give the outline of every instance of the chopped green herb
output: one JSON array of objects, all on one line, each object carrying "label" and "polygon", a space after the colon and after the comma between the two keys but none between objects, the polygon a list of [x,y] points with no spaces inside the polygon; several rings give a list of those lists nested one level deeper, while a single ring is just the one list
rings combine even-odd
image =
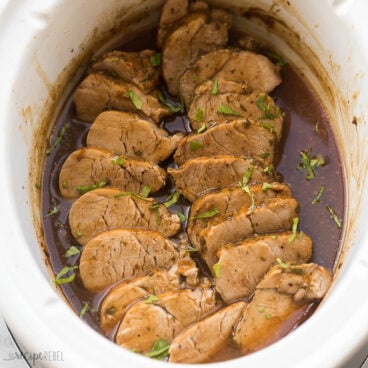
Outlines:
[{"label": "chopped green herb", "polygon": [[219,209],[215,207],[216,208],[211,209],[208,211],[200,213],[195,216],[194,216],[190,219],[199,219],[210,218],[215,216],[220,213]]},{"label": "chopped green herb", "polygon": [[170,112],[175,113],[184,111],[184,103],[182,100],[177,106],[172,103],[166,99],[165,98],[161,92],[158,92],[157,97],[159,101],[167,107],[169,108]]},{"label": "chopped green herb", "polygon": [[266,95],[261,96],[256,102],[257,106],[264,112],[264,116],[261,118],[272,119],[270,120],[275,119],[279,117],[281,113],[281,110],[275,105],[274,104],[273,111],[271,111],[271,107],[270,103],[266,104],[265,104],[268,98],[268,95],[264,94]]},{"label": "chopped green herb", "polygon": [[276,260],[280,268],[285,269],[289,268],[287,267],[289,266],[285,263],[279,258],[276,259]]},{"label": "chopped green herb", "polygon": [[64,257],[67,258],[72,257],[72,256],[80,254],[80,249],[75,246],[72,246],[65,252]]},{"label": "chopped green herb", "polygon": [[264,159],[269,157],[270,155],[270,153],[269,152],[265,152],[261,154],[261,158],[263,158]]},{"label": "chopped green herb", "polygon": [[200,122],[202,121],[204,116],[204,113],[203,108],[202,110],[199,106],[196,111],[195,117],[195,121]]},{"label": "chopped green herb", "polygon": [[81,238],[79,237],[83,236],[83,232],[79,231],[81,230],[76,230],[76,235],[75,233],[76,237],[77,238]]},{"label": "chopped green herb", "polygon": [[193,141],[190,141],[189,145],[191,150],[194,150],[192,151],[199,149],[203,147],[203,143],[200,142],[196,140],[191,140]]},{"label": "chopped green herb", "polygon": [[271,317],[271,315],[266,311],[265,307],[260,307],[258,310],[258,312],[264,314],[264,315],[266,319],[270,319]]},{"label": "chopped green herb", "polygon": [[218,80],[215,80],[213,83],[213,87],[211,91],[212,96],[213,95],[217,95],[219,93],[219,89]]},{"label": "chopped green herb", "polygon": [[52,209],[44,216],[44,218],[49,217],[59,212],[59,210],[58,205],[54,205]]},{"label": "chopped green herb", "polygon": [[151,187],[147,185],[144,185],[141,190],[139,194],[140,197],[147,198],[149,195],[151,191]]},{"label": "chopped green herb", "polygon": [[320,201],[322,195],[325,190],[326,186],[325,185],[321,185],[321,186],[316,196],[312,201],[311,204],[313,204],[313,205]]},{"label": "chopped green herb", "polygon": [[125,160],[120,156],[118,157],[117,158],[112,160],[112,163],[120,166],[125,166]]},{"label": "chopped green herb", "polygon": [[161,223],[161,215],[159,209],[159,208],[161,204],[157,202],[158,203],[154,203],[150,208],[152,210],[156,211],[156,219],[157,225],[160,225]]},{"label": "chopped green herb", "polygon": [[220,113],[227,115],[239,116],[243,116],[241,114],[230,107],[230,106],[222,104],[218,107],[217,112]]},{"label": "chopped green herb", "polygon": [[307,151],[301,151],[300,154],[301,158],[299,163],[297,167],[298,170],[305,170],[306,172],[306,177],[305,175],[306,180],[310,180],[314,178],[315,176],[315,172],[318,167],[325,165],[325,161],[321,155],[317,155],[313,157],[310,157],[310,153]]},{"label": "chopped green herb", "polygon": [[84,186],[80,186],[76,187],[76,190],[80,193],[78,194],[82,195],[86,193],[95,189],[106,187],[107,183],[106,181],[102,181],[100,182],[95,184]]},{"label": "chopped green herb", "polygon": [[[69,283],[73,281],[75,279],[76,275],[73,271],[76,269],[78,269],[78,266],[66,266],[61,269],[61,271],[56,275],[55,279],[55,283],[59,285],[62,284]],[[68,276],[66,275],[69,274]]]},{"label": "chopped green herb", "polygon": [[247,185],[248,185],[249,181],[250,182],[252,174],[253,174],[254,168],[253,166],[250,166],[245,172],[243,175],[241,186],[243,187]]},{"label": "chopped green herb", "polygon": [[120,60],[120,58],[118,57],[112,57],[110,60],[113,62],[119,62]]},{"label": "chopped green herb", "polygon": [[295,217],[294,219],[293,217],[292,234],[289,238],[288,241],[290,243],[295,240],[297,234],[297,230],[299,222],[299,217]]},{"label": "chopped green herb", "polygon": [[146,304],[152,304],[154,302],[158,301],[158,297],[155,295],[150,295],[145,301]]},{"label": "chopped green herb", "polygon": [[126,196],[130,196],[149,202],[151,202],[151,199],[143,197],[133,192],[121,192],[115,195],[114,194],[114,198],[121,198]]},{"label": "chopped green herb", "polygon": [[274,131],[274,125],[272,123],[262,122],[261,121],[261,126],[266,129],[270,131],[272,134]]},{"label": "chopped green herb", "polygon": [[291,272],[298,274],[302,274],[303,273],[303,269],[299,266],[292,266],[291,268]]},{"label": "chopped green herb", "polygon": [[63,182],[62,187],[66,189],[69,188],[69,183],[67,182]]},{"label": "chopped green herb", "polygon": [[272,174],[274,170],[274,168],[272,164],[270,165],[269,165],[263,169],[263,172],[267,174],[268,175],[272,175]]},{"label": "chopped green herb", "polygon": [[262,186],[262,191],[266,192],[267,191],[272,188],[272,185],[270,183],[264,182]]},{"label": "chopped green herb", "polygon": [[79,315],[80,318],[83,318],[86,313],[89,309],[89,304],[86,302],[84,303]]},{"label": "chopped green herb", "polygon": [[153,358],[158,360],[162,360],[168,356],[169,354],[169,349],[170,345],[169,344],[166,340],[162,339],[155,341],[152,348],[150,352],[143,354],[147,357]]},{"label": "chopped green herb", "polygon": [[151,56],[150,59],[150,61],[151,65],[155,67],[161,65],[162,59],[162,54],[160,53],[156,53],[156,54]]},{"label": "chopped green herb", "polygon": [[127,90],[129,91],[124,94],[124,97],[129,97],[131,101],[137,110],[141,110],[142,108],[142,103],[138,96],[137,96],[136,92],[132,90]]},{"label": "chopped green herb", "polygon": [[221,268],[221,264],[219,263],[217,263],[213,265],[213,269],[215,277],[218,278],[220,277]]},{"label": "chopped green herb", "polygon": [[46,150],[46,154],[49,155],[59,144],[63,138],[65,134],[69,124],[65,123],[62,128],[57,138],[53,144]]},{"label": "chopped green herb", "polygon": [[197,131],[197,134],[199,134],[203,133],[206,129],[206,125],[204,122]]},{"label": "chopped green herb", "polygon": [[36,189],[41,189],[41,184],[37,183],[34,185]]},{"label": "chopped green herb", "polygon": [[304,235],[304,232],[302,231],[300,231],[299,236],[299,241],[301,241]]},{"label": "chopped green herb", "polygon": [[184,214],[180,212],[176,212],[176,213],[178,216],[181,222],[185,222],[187,219],[187,218]]},{"label": "chopped green herb", "polygon": [[265,54],[272,62],[278,66],[285,66],[287,63],[288,62],[279,55],[273,52],[269,51],[268,50]]},{"label": "chopped green herb", "polygon": [[250,196],[251,200],[251,202],[250,211],[253,212],[255,208],[255,198],[254,194],[250,189],[248,185],[243,185],[242,188],[242,190]]},{"label": "chopped green herb", "polygon": [[275,240],[279,237],[276,235],[275,235],[271,236],[272,241],[273,240]]},{"label": "chopped green herb", "polygon": [[197,248],[191,247],[190,246],[188,247],[181,249],[187,252],[198,252],[199,250]]},{"label": "chopped green herb", "polygon": [[336,212],[332,209],[330,205],[326,205],[328,206],[326,207],[329,213],[331,218],[333,219],[336,224],[338,228],[341,228],[342,224],[337,215]]},{"label": "chopped green herb", "polygon": [[167,208],[175,204],[176,204],[180,197],[180,192],[176,191],[175,192],[171,194],[163,204]]}]

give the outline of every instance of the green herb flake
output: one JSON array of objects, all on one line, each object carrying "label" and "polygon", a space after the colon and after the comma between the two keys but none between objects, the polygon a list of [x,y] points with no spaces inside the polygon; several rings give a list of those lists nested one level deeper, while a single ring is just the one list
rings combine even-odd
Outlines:
[{"label": "green herb flake", "polygon": [[163,204],[167,208],[175,204],[176,204],[180,197],[180,192],[176,191],[175,192],[171,194]]},{"label": "green herb flake", "polygon": [[61,269],[61,271],[56,275],[55,279],[55,283],[59,285],[69,283],[73,281],[75,279],[76,275],[73,271],[79,268],[77,267],[79,266],[66,266]]},{"label": "green herb flake", "polygon": [[83,236],[83,232],[82,232],[79,230],[77,230],[75,234],[76,238],[81,238],[79,237]]},{"label": "green herb flake", "polygon": [[279,237],[276,235],[275,235],[271,236],[272,241],[273,240],[275,240]]},{"label": "green herb flake", "polygon": [[286,65],[287,63],[287,61],[279,55],[273,52],[269,51],[268,51],[265,53],[268,58],[275,64],[281,67]]},{"label": "green herb flake", "polygon": [[258,307],[258,312],[264,314],[264,315],[266,319],[270,319],[271,317],[271,315],[266,311],[265,307],[260,307],[259,309]]},{"label": "green herb flake", "polygon": [[215,80],[213,83],[213,87],[211,91],[212,96],[213,95],[217,95],[219,93],[219,89],[218,80]]},{"label": "green herb flake", "polygon": [[151,304],[157,301],[158,301],[158,297],[157,296],[152,294],[152,295],[149,296],[145,301],[146,304]]},{"label": "green herb flake", "polygon": [[112,160],[112,163],[120,166],[124,167],[126,162],[125,163],[125,159],[124,159],[121,156],[117,157],[118,158]]},{"label": "green herb flake", "polygon": [[275,130],[274,129],[274,124],[265,122],[261,122],[261,126],[266,129],[270,131],[272,134]]},{"label": "green herb flake", "polygon": [[299,222],[299,217],[295,217],[294,219],[293,217],[292,234],[289,238],[288,241],[290,243],[294,241],[296,237],[297,233],[297,230]]},{"label": "green herb flake", "polygon": [[179,218],[181,222],[185,222],[187,219],[187,218],[184,214],[180,212],[176,212],[176,213]]},{"label": "green herb flake", "polygon": [[156,67],[161,65],[162,59],[162,54],[160,53],[156,53],[156,54],[151,56],[150,58],[150,62],[152,66]]},{"label": "green herb flake", "polygon": [[270,189],[272,189],[272,185],[270,183],[264,182],[262,186],[262,191],[266,192],[267,191]]},{"label": "green herb flake", "polygon": [[151,191],[151,187],[147,185],[144,185],[141,190],[139,194],[140,197],[147,198],[149,195]]},{"label": "green herb flake", "polygon": [[39,190],[40,188],[41,190],[41,184],[39,183],[37,183],[33,186],[35,186],[35,188]]},{"label": "green herb flake", "polygon": [[330,216],[334,221],[339,229],[342,227],[342,224],[336,213],[331,207],[330,205],[326,205],[328,206],[326,207],[330,215]]},{"label": "green herb flake", "polygon": [[191,140],[189,144],[190,150],[197,150],[203,147],[203,143],[200,142],[196,140]]},{"label": "green herb flake", "polygon": [[192,217],[191,219],[195,220],[196,219],[200,219],[211,218],[215,216],[220,213],[219,209],[215,207],[216,208],[211,209],[208,211],[200,213]]},{"label": "green herb flake", "polygon": [[188,246],[190,247],[188,247],[181,249],[189,253],[198,252],[200,251],[196,248],[192,247]]},{"label": "green herb flake", "polygon": [[253,165],[252,167],[251,165],[245,172],[243,175],[241,185],[242,187],[246,186],[250,182],[254,169]]},{"label": "green herb flake", "polygon": [[124,94],[124,97],[129,97],[131,101],[137,110],[141,110],[142,108],[142,103],[138,96],[137,96],[136,92],[132,90],[128,90],[128,92]]},{"label": "green herb flake", "polygon": [[203,133],[206,129],[206,125],[204,122],[197,131],[197,134],[199,134]]},{"label": "green herb flake", "polygon": [[44,216],[44,218],[49,217],[53,215],[58,213],[59,211],[58,205],[54,205],[52,209]]},{"label": "green herb flake", "polygon": [[110,60],[113,62],[119,62],[120,60],[120,58],[115,56],[116,57],[112,57]]},{"label": "green herb flake", "polygon": [[89,305],[86,301],[83,305],[83,306],[80,312],[79,317],[82,319],[86,313],[89,309]]},{"label": "green herb flake", "polygon": [[230,106],[222,104],[218,107],[217,112],[225,115],[242,116],[241,114],[230,107]]},{"label": "green herb flake", "polygon": [[267,166],[263,169],[263,172],[267,174],[268,175],[272,175],[274,170],[274,168],[272,164]]},{"label": "green herb flake", "polygon": [[46,150],[46,154],[48,155],[59,145],[65,134],[67,129],[68,129],[68,125],[66,122],[61,129],[61,130],[57,138],[51,146]]},{"label": "green herb flake", "polygon": [[270,155],[270,153],[269,152],[265,152],[261,154],[261,158],[265,159],[269,157]]},{"label": "green herb flake", "polygon": [[248,194],[251,199],[251,202],[250,211],[253,212],[255,208],[255,196],[253,192],[251,191],[249,186],[247,185],[243,185],[242,188],[243,191]]},{"label": "green herb flake", "polygon": [[267,118],[265,119],[270,119],[272,120],[277,118],[280,116],[281,112],[280,108],[274,105],[272,111],[271,110],[271,105],[270,103],[266,104],[266,102],[268,99],[268,95],[265,94],[260,97],[256,102],[257,106],[264,112],[264,116],[260,119]]},{"label": "green herb flake", "polygon": [[167,107],[169,108],[170,112],[174,113],[183,112],[184,110],[184,102],[182,101],[177,105],[175,105],[166,99],[165,98],[161,92],[158,92],[157,95],[158,100]]},{"label": "green herb flake", "polygon": [[279,258],[276,259],[276,260],[280,268],[284,269],[288,269],[288,265],[285,263]]},{"label": "green herb flake", "polygon": [[213,265],[213,271],[216,278],[219,278],[220,277],[221,269],[221,264],[219,263],[217,263]]},{"label": "green herb flake", "polygon": [[321,155],[317,155],[313,157],[311,157],[309,152],[307,151],[301,151],[300,154],[300,161],[297,167],[298,170],[305,170],[306,174],[305,178],[306,180],[310,180],[314,178],[315,176],[315,172],[318,167],[325,165],[325,161]]},{"label": "green herb flake", "polygon": [[168,356],[169,354],[169,349],[170,345],[166,340],[162,339],[155,341],[152,348],[150,352],[143,354],[147,357],[153,358],[158,360],[162,360]]},{"label": "green herb flake", "polygon": [[326,186],[325,185],[321,185],[321,186],[316,196],[311,202],[312,206],[313,205],[319,202],[321,198],[321,197],[324,192],[326,188]]},{"label": "green herb flake", "polygon": [[100,182],[95,184],[83,186],[77,186],[76,189],[80,195],[82,195],[86,193],[95,189],[106,187],[107,183],[106,181],[102,181]]},{"label": "green herb flake", "polygon": [[75,246],[72,246],[65,252],[64,257],[67,258],[80,254],[80,249]]},{"label": "green herb flake", "polygon": [[148,202],[151,202],[151,200],[150,198],[146,198],[139,195],[133,192],[121,192],[115,195],[114,194],[114,198],[118,198],[117,199],[127,196],[131,196]]},{"label": "green herb flake", "polygon": [[198,107],[195,114],[195,121],[199,122],[203,121],[204,115],[204,110],[199,107]]}]

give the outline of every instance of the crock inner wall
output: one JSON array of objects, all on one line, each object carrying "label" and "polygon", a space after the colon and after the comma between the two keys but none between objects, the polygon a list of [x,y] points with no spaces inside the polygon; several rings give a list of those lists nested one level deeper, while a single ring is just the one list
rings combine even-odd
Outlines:
[{"label": "crock inner wall", "polygon": [[[44,259],[37,245],[43,240],[40,228],[39,194],[35,186],[40,180],[42,165],[41,159],[50,133],[50,122],[59,109],[66,86],[73,74],[78,71],[78,65],[89,58],[100,45],[103,39],[109,38],[121,29],[127,34],[156,21],[161,1],[87,1],[50,1],[46,4],[40,0],[24,5],[22,10],[9,5],[8,13],[19,18],[20,22],[9,28],[16,33],[15,26],[26,20],[20,29],[24,34],[24,40],[19,40],[14,67],[10,74],[15,76],[11,96],[6,99],[6,138],[4,156],[6,170],[9,174],[3,184],[7,188],[3,191],[9,194],[6,204],[15,210],[7,215],[12,224],[7,231],[9,238],[16,234],[19,239],[13,251],[27,252],[30,274],[34,273],[34,262],[44,273]],[[246,28],[262,39],[266,39],[306,76],[311,85],[324,102],[331,119],[344,164],[346,179],[345,247],[348,251],[338,279],[348,278],[350,267],[361,254],[361,249],[368,232],[362,225],[368,202],[366,179],[368,148],[364,141],[368,128],[364,118],[367,114],[367,104],[362,102],[368,94],[367,83],[362,67],[365,63],[359,49],[352,44],[351,34],[345,23],[335,14],[328,2],[312,1],[257,1],[256,6],[262,15],[265,11],[277,20],[271,28],[261,17],[249,17],[243,16],[251,6],[249,1],[222,1],[212,0],[213,5],[233,8],[236,14],[235,25]],[[329,297],[317,313],[322,313],[330,299],[336,300],[346,288],[337,281]],[[49,293],[47,287],[48,277],[45,272],[39,292]],[[360,262],[363,272],[368,267],[366,257],[361,257]],[[294,334],[300,334],[312,325],[309,321]],[[246,358],[250,362],[265,352]],[[13,326],[19,335],[23,332],[19,327]],[[30,336],[26,343],[34,344]],[[267,349],[275,352],[277,346]],[[289,343],[293,336],[284,339]],[[21,283],[21,276],[14,281]],[[150,367],[157,363],[149,361]],[[129,25],[129,20],[133,20],[133,26]],[[37,275],[35,282],[42,279]],[[57,310],[64,310],[58,306]]]}]

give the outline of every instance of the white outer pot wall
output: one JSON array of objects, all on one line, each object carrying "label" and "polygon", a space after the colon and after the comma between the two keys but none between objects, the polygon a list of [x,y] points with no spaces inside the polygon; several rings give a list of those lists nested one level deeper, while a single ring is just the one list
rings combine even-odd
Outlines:
[{"label": "white outer pot wall", "polygon": [[[0,170],[5,174],[0,182],[1,204],[0,226],[2,237],[0,248],[2,263],[0,269],[0,310],[12,330],[29,352],[60,351],[63,361],[43,361],[40,366],[55,367],[162,367],[163,363],[150,360],[117,347],[92,330],[75,315],[53,289],[46,273],[35,235],[29,201],[29,158],[32,151],[33,137],[45,108],[50,102],[50,90],[60,74],[92,32],[96,24],[107,28],[108,20],[113,20],[115,12],[122,4],[129,5],[140,1],[35,0],[28,2],[14,1],[0,2],[0,49],[4,52],[1,62],[4,75],[0,92],[0,121],[2,133],[0,137]],[[364,40],[368,7],[365,0],[349,1],[330,1],[335,7],[336,15],[329,4],[318,0],[290,1],[305,16],[304,25],[290,23],[303,34],[311,33],[305,42],[313,45],[315,35],[322,46],[321,60],[328,60],[330,55],[341,68],[333,68],[326,61],[326,67],[334,78],[339,89],[350,102],[348,110],[336,105],[342,111],[335,128],[345,164],[348,183],[347,196],[346,254],[344,264],[328,297],[316,313],[296,331],[272,346],[250,356],[210,366],[235,368],[239,367],[331,367],[342,366],[361,345],[368,340],[368,297],[364,295],[368,282],[368,231],[364,222],[368,215],[368,187],[365,179],[368,163],[368,153],[364,139],[368,134],[368,77],[362,72],[368,63],[368,43]],[[357,117],[358,125],[350,124],[353,116]],[[260,1],[266,6],[272,1]],[[160,0],[147,3],[158,5]],[[354,92],[360,92],[353,98]]]}]

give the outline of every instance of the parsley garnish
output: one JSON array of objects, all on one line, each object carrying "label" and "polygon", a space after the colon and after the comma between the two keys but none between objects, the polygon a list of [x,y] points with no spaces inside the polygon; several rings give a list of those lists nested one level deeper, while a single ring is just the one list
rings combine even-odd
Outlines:
[{"label": "parsley garnish", "polygon": [[264,182],[262,186],[262,191],[266,192],[268,190],[272,188],[272,185],[270,183]]},{"label": "parsley garnish", "polygon": [[168,356],[169,354],[169,349],[170,345],[166,340],[162,339],[155,341],[152,348],[150,352],[143,354],[147,357],[153,358],[158,360],[162,360]]},{"label": "parsley garnish", "polygon": [[72,257],[72,256],[80,254],[80,249],[75,246],[72,246],[65,252],[64,257],[67,258]]},{"label": "parsley garnish", "polygon": [[151,189],[151,187],[147,185],[144,185],[141,190],[139,194],[140,197],[147,198],[149,196]]},{"label": "parsley garnish", "polygon": [[86,193],[95,189],[102,188],[106,186],[107,185],[107,181],[102,181],[100,182],[95,184],[84,186],[77,186],[76,189],[79,193],[81,195],[85,194]]},{"label": "parsley garnish", "polygon": [[120,156],[118,157],[117,158],[112,160],[112,163],[120,166],[125,166],[125,160],[121,157]]},{"label": "parsley garnish", "polygon": [[264,315],[266,319],[270,319],[271,317],[271,315],[266,311],[265,307],[260,307],[258,310],[258,312],[264,314]]},{"label": "parsley garnish", "polygon": [[176,191],[175,192],[171,194],[163,204],[167,208],[175,204],[176,204],[180,197],[180,192]]},{"label": "parsley garnish", "polygon": [[203,120],[204,114],[204,112],[199,106],[196,111],[195,117],[195,121],[200,122]]},{"label": "parsley garnish", "polygon": [[49,217],[59,212],[59,210],[58,205],[54,205],[52,209],[44,216],[44,218]]},{"label": "parsley garnish", "polygon": [[57,138],[53,144],[46,150],[46,154],[49,155],[57,146],[60,143],[64,136],[68,127],[68,125],[69,124],[65,123],[62,128]]},{"label": "parsley garnish", "polygon": [[221,268],[221,264],[219,263],[217,263],[213,265],[213,269],[215,277],[218,278],[220,277]]},{"label": "parsley garnish", "polygon": [[192,217],[191,219],[199,219],[210,218],[215,216],[220,213],[219,209],[215,207],[215,208],[209,210],[205,212],[200,213]]},{"label": "parsley garnish", "polygon": [[[75,279],[76,275],[73,271],[76,269],[78,269],[78,266],[74,266],[70,267],[71,266],[66,266],[61,269],[61,271],[56,275],[55,279],[55,283],[59,285],[72,282]],[[67,276],[65,275],[70,274]]]},{"label": "parsley garnish", "polygon": [[276,260],[280,268],[285,269],[289,268],[287,267],[289,266],[280,259],[281,258],[276,258]]},{"label": "parsley garnish", "polygon": [[133,192],[121,192],[115,195],[114,194],[114,198],[119,198],[127,196],[131,196],[136,198],[141,199],[148,202],[152,202],[150,201],[152,200],[145,197],[143,197]]},{"label": "parsley garnish", "polygon": [[267,101],[268,97],[266,94],[262,96],[256,101],[257,106],[264,112],[264,117],[261,118],[272,119],[270,120],[275,119],[279,117],[281,113],[281,111],[275,104],[273,107],[273,111],[271,111],[271,107],[270,103],[266,104],[266,99]]},{"label": "parsley garnish", "polygon": [[85,302],[80,312],[79,317],[82,318],[83,318],[86,313],[89,309],[89,304],[86,302]]},{"label": "parsley garnish", "polygon": [[211,91],[212,96],[213,95],[217,95],[219,93],[219,89],[218,80],[215,80],[213,83],[213,87]]},{"label": "parsley garnish", "polygon": [[242,116],[241,114],[230,107],[231,106],[225,105],[223,104],[218,107],[217,112],[222,114],[229,115],[238,116]]},{"label": "parsley garnish", "polygon": [[261,126],[266,129],[270,131],[272,134],[274,131],[274,125],[272,123],[262,122],[261,121]]},{"label": "parsley garnish", "polygon": [[330,216],[334,221],[339,229],[340,229],[342,225],[341,222],[338,217],[336,213],[331,207],[330,205],[326,205],[328,206],[326,207],[330,215]]},{"label": "parsley garnish", "polygon": [[180,212],[176,212],[176,213],[179,218],[181,222],[185,222],[187,219],[187,218],[184,214]]},{"label": "parsley garnish", "polygon": [[297,232],[297,228],[299,223],[299,219],[300,218],[297,217],[293,218],[292,233],[293,234],[289,237],[288,242],[290,243],[295,240]]},{"label": "parsley garnish", "polygon": [[161,92],[158,92],[157,95],[158,100],[167,107],[169,108],[170,112],[175,113],[184,111],[184,103],[182,100],[177,106],[172,103],[166,99],[165,98]]},{"label": "parsley garnish", "polygon": [[136,92],[132,90],[128,90],[124,95],[124,97],[129,97],[131,101],[137,110],[141,110],[142,108],[142,103],[138,96],[137,96]]},{"label": "parsley garnish", "polygon": [[162,54],[160,53],[156,53],[156,54],[151,56],[150,59],[150,61],[151,65],[155,67],[161,65],[162,59]]},{"label": "parsley garnish", "polygon": [[325,161],[321,155],[317,155],[313,157],[310,157],[310,153],[307,151],[301,151],[300,154],[301,158],[299,163],[297,167],[298,170],[302,170],[302,169],[306,171],[306,175],[305,178],[306,180],[310,180],[314,178],[315,176],[315,172],[318,167],[325,165]]},{"label": "parsley garnish", "polygon": [[191,140],[193,141],[190,141],[189,145],[191,150],[194,150],[192,151],[199,149],[203,147],[203,143],[200,142],[196,140]]},{"label": "parsley garnish", "polygon": [[320,201],[322,195],[326,187],[325,185],[321,185],[321,186],[316,196],[312,201],[311,204],[313,204],[313,205]]},{"label": "parsley garnish", "polygon": [[245,172],[243,175],[241,186],[243,187],[247,185],[250,182],[252,174],[254,170],[254,167],[252,166],[250,166]]},{"label": "parsley garnish", "polygon": [[268,50],[265,54],[272,62],[278,66],[285,66],[287,63],[288,62],[279,55],[273,52],[269,51]]},{"label": "parsley garnish", "polygon": [[199,134],[203,133],[206,129],[206,125],[204,122],[197,131],[197,134]]},{"label": "parsley garnish", "polygon": [[145,301],[146,304],[152,304],[154,302],[158,301],[158,297],[155,295],[150,295]]}]

